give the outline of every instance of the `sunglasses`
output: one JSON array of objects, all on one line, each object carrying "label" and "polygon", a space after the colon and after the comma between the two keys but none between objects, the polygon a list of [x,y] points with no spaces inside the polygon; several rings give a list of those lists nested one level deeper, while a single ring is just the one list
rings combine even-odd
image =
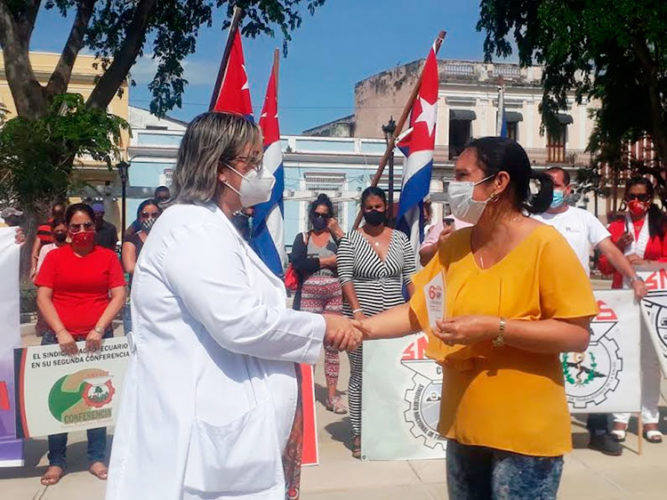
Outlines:
[{"label": "sunglasses", "polygon": [[140,213],[140,215],[141,219],[156,219],[159,217],[160,213],[158,212],[151,213],[145,212]]},{"label": "sunglasses", "polygon": [[92,230],[95,226],[94,223],[90,222],[85,222],[87,223],[75,224],[70,224],[69,227],[69,231],[72,233],[77,233],[81,231],[88,231]]},{"label": "sunglasses", "polygon": [[314,217],[318,217],[326,219],[332,218],[330,214],[324,214],[315,212],[313,215]]},{"label": "sunglasses", "polygon": [[644,193],[646,194],[627,194],[626,197],[628,201],[637,200],[642,202],[646,202],[650,200],[649,193]]}]

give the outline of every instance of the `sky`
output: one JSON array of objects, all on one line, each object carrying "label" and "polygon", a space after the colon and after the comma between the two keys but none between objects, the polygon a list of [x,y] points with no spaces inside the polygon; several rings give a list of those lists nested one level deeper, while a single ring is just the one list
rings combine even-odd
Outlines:
[{"label": "sky", "polygon": [[[280,60],[279,109],[281,134],[300,134],[303,130],[354,113],[354,87],[357,82],[384,70],[425,57],[439,30],[448,31],[438,58],[482,60],[483,34],[474,29],[479,16],[479,3],[472,0],[329,0],[312,16],[304,9],[302,26],[293,32],[287,57]],[[216,14],[213,27],[201,30],[196,51],[184,61],[185,77],[190,82],[185,91],[182,109],[175,108],[169,115],[187,121],[207,110],[227,35],[221,28],[223,19],[221,11]],[[282,48],[282,35],[278,34],[275,39],[265,35],[255,39],[243,39],[244,50],[253,106],[256,116],[260,114],[275,48]],[[55,12],[41,10],[31,42],[31,50],[60,52],[70,25]],[[144,56],[131,71],[137,86],[130,89],[130,105],[148,108],[151,96],[147,87],[155,68],[151,48],[147,45]]]}]

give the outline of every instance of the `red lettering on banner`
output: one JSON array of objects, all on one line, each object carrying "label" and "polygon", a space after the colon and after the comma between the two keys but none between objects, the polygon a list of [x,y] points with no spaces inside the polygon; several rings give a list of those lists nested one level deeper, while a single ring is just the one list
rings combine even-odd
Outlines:
[{"label": "red lettering on banner", "polygon": [[618,318],[614,310],[603,301],[598,299],[597,304],[600,311],[598,315],[595,319],[595,321],[617,321]]},{"label": "red lettering on banner", "polygon": [[653,273],[646,278],[645,281],[646,286],[649,291],[657,290],[661,290],[667,288],[667,269],[661,269]]},{"label": "red lettering on banner", "polygon": [[428,340],[426,336],[422,336],[414,342],[407,346],[403,351],[402,360],[410,360],[425,359],[425,353],[428,346]]},{"label": "red lettering on banner", "polygon": [[428,294],[430,299],[432,300],[436,300],[436,299],[440,300],[442,296],[442,291],[441,287],[431,285],[428,290]]}]

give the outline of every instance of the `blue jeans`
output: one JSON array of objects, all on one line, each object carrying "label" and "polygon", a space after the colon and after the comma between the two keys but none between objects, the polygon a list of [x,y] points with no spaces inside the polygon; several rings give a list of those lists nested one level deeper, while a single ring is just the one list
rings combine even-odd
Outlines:
[{"label": "blue jeans", "polygon": [[132,330],[131,306],[128,302],[123,309],[123,319],[124,335],[128,335]]},{"label": "blue jeans", "polygon": [[449,499],[458,500],[488,499],[501,500],[518,500],[522,499],[541,500],[550,500],[556,498],[562,472],[563,460],[562,456],[554,457],[543,457],[529,456],[485,447],[463,445],[451,439],[447,441],[447,478]]},{"label": "blue jeans", "polygon": [[[106,427],[99,427],[101,428],[87,429],[87,435],[88,441],[87,456],[89,463],[102,462],[106,460],[106,448],[107,442]],[[68,434],[66,433],[48,435],[49,452],[48,457],[50,466],[58,466],[64,469],[66,466],[66,453]],[[59,343],[54,333],[49,330],[44,333],[41,341],[41,345],[50,345]],[[103,338],[109,338],[114,335],[110,329],[105,332]]]}]

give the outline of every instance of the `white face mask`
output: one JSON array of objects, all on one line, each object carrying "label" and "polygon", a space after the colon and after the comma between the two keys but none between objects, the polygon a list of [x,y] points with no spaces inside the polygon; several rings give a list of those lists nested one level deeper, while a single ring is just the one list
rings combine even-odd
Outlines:
[{"label": "white face mask", "polygon": [[453,216],[460,220],[474,225],[478,222],[489,200],[481,201],[477,201],[472,198],[475,186],[484,182],[495,176],[489,176],[476,183],[467,181],[451,181],[448,186],[449,202]]},{"label": "white face mask", "polygon": [[244,175],[229,165],[225,165],[230,169],[240,176],[242,179],[239,191],[228,183],[225,183],[226,186],[239,195],[242,206],[246,208],[267,202],[271,197],[273,187],[275,183],[275,178],[266,168],[262,168],[259,172],[254,169],[248,172]]}]

